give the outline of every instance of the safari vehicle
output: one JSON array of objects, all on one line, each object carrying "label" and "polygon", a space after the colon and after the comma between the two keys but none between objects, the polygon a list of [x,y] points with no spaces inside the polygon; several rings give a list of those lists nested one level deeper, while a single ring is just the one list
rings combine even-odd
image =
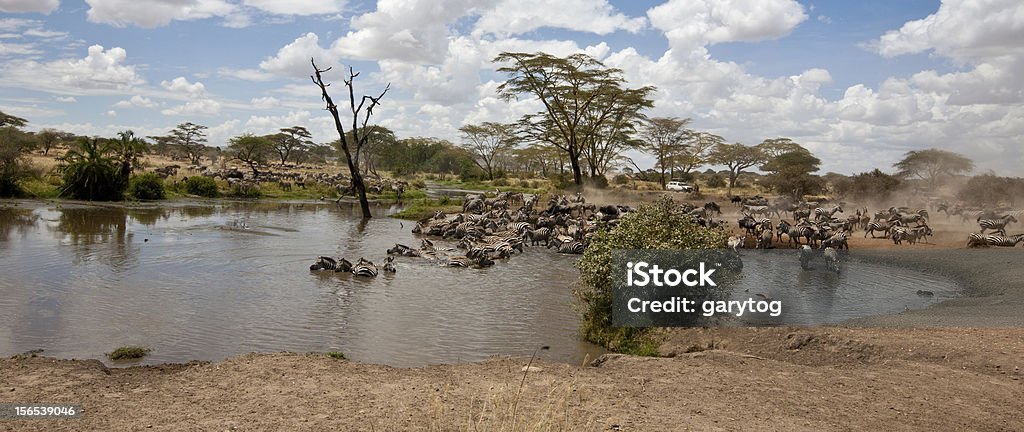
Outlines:
[{"label": "safari vehicle", "polygon": [[671,181],[666,184],[666,189],[670,191],[678,191],[690,193],[695,191],[694,186],[689,185],[683,182],[677,181]]}]

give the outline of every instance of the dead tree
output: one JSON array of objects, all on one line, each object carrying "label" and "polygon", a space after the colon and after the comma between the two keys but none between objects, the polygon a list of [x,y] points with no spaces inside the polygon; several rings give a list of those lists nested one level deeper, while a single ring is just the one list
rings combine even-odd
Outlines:
[{"label": "dead tree", "polygon": [[[373,108],[379,104],[379,100],[385,95],[390,88],[390,82],[386,87],[377,97],[363,95],[358,104],[355,99],[353,81],[359,75],[350,67],[350,76],[344,82],[348,89],[352,118],[351,133],[354,149],[354,154],[351,150],[339,113],[338,108],[328,93],[327,88],[331,84],[325,84],[322,78],[322,72],[331,71],[331,67],[321,70],[316,65],[312,58],[311,63],[315,73],[311,77],[312,81],[320,88],[327,109],[332,115],[340,140],[340,146],[346,160],[351,176],[352,185],[356,190],[364,219],[371,217],[364,181],[359,169],[359,160],[362,148],[366,144],[368,136],[367,129],[368,121],[372,114]],[[360,116],[362,116],[362,124],[360,125]]]}]

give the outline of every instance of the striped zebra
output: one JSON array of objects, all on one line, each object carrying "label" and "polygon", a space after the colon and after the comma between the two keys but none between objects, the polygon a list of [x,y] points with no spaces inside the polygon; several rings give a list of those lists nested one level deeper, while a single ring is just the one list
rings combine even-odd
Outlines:
[{"label": "striped zebra", "polygon": [[968,237],[967,247],[987,246],[1008,247],[1013,247],[1024,241],[1024,234],[1019,234],[1011,236],[1004,236],[989,234],[971,233]]},{"label": "striped zebra", "polygon": [[374,277],[378,276],[378,268],[372,262],[367,260],[361,257],[358,262],[352,267],[352,273],[357,276]]},{"label": "striped zebra", "polygon": [[456,256],[452,257],[449,257],[447,261],[442,264],[442,266],[449,267],[457,267],[461,268],[472,267],[488,267],[494,265],[494,261],[487,257],[483,257],[474,259],[464,256]]},{"label": "striped zebra", "polygon": [[1010,223],[1019,222],[1013,215],[1005,215],[1001,217],[993,219],[982,219],[978,221],[981,228],[981,233],[984,234],[986,229],[992,229],[1005,236],[1005,228]]},{"label": "striped zebra", "polygon": [[586,247],[584,243],[574,240],[570,241],[564,242],[558,244],[556,253],[569,254],[583,254]]},{"label": "striped zebra", "polygon": [[819,248],[849,249],[848,241],[850,233],[850,231],[843,230],[836,233],[823,240]]},{"label": "striped zebra", "polygon": [[533,228],[531,224],[527,222],[512,222],[507,224],[506,228],[510,231],[516,232],[519,236],[525,236],[526,232]]},{"label": "striped zebra", "polygon": [[394,263],[395,256],[388,256],[385,261],[382,268],[384,272],[391,273],[395,273],[397,270],[396,266]]},{"label": "striped zebra", "polygon": [[825,247],[823,254],[827,269],[839,274],[840,270],[838,253],[835,248],[830,247]]},{"label": "striped zebra", "polygon": [[531,242],[531,246],[536,246],[539,242],[543,241],[545,246],[549,245],[551,230],[552,229],[544,227],[526,232],[528,240]]},{"label": "striped zebra", "polygon": [[348,272],[352,270],[352,263],[342,257],[339,262],[333,258],[324,256],[319,256],[314,264],[310,266],[310,271],[321,271]]},{"label": "striped zebra", "polygon": [[832,218],[835,213],[843,213],[842,207],[837,205],[829,209],[821,208],[822,207],[815,208],[813,213],[815,220],[828,220]]},{"label": "striped zebra", "polygon": [[866,227],[864,236],[865,238],[870,234],[873,238],[877,238],[874,234],[875,231],[880,231],[885,233],[885,237],[890,237],[890,231],[895,227],[902,226],[902,223],[898,221],[893,221],[892,223],[872,222],[868,223],[867,227]]},{"label": "striped zebra", "polygon": [[894,244],[901,245],[904,240],[911,244],[916,244],[919,240],[923,239],[932,234],[932,230],[926,225],[911,228],[905,227],[893,227],[891,237],[894,243]]}]

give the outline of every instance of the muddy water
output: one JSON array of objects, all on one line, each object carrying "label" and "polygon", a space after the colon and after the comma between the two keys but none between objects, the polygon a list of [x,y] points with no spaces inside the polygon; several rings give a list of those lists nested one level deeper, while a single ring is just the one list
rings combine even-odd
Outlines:
[{"label": "muddy water", "polygon": [[[542,357],[576,363],[601,351],[578,339],[570,289],[578,275],[572,266],[575,257],[555,254],[538,247],[486,270],[442,268],[421,259],[399,258],[397,274],[368,279],[330,273],[312,273],[307,269],[316,255],[343,256],[355,262],[361,256],[380,263],[393,243],[418,244],[409,223],[385,217],[397,208],[377,207],[373,220],[360,221],[354,208],[318,203],[228,203],[143,209],[108,208],[70,204],[7,203],[0,212],[0,356],[43,348],[46,355],[67,358],[103,358],[103,353],[130,343],[153,348],[147,363],[213,360],[253,351],[342,351],[353,360],[402,366],[473,361],[496,355],[528,356],[541,345],[552,347]],[[955,295],[955,287],[947,281],[887,267],[859,265],[868,271],[848,271],[839,275],[823,272],[801,272],[792,253],[745,253],[745,282],[733,295],[740,299],[760,292],[786,302],[785,323],[815,324],[918,307]],[[936,296],[925,299],[913,293],[918,289],[932,290]]]}]

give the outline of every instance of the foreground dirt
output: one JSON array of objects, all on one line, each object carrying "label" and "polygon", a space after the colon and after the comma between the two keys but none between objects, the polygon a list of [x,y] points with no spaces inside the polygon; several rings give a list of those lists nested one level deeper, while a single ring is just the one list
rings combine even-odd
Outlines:
[{"label": "foreground dirt", "polygon": [[669,358],[642,358],[608,354],[586,368],[538,360],[525,379],[518,404],[515,400],[528,359],[497,359],[481,363],[404,369],[342,361],[315,354],[251,354],[216,363],[108,369],[99,362],[33,358],[0,360],[2,401],[82,403],[86,412],[80,420],[0,420],[1,430],[627,430],[1024,430],[1024,386],[1021,381],[1024,355],[1024,329],[860,329],[838,328],[794,329],[741,329],[675,331],[662,349]]}]

